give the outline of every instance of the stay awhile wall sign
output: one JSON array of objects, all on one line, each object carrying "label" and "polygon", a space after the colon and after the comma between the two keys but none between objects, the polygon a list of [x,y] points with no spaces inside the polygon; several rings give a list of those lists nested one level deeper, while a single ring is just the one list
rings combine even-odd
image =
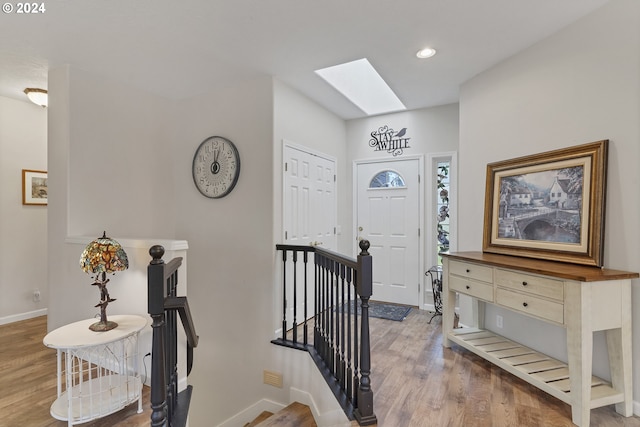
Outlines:
[{"label": "stay awhile wall sign", "polygon": [[385,125],[371,132],[371,138],[369,141],[369,146],[373,147],[374,151],[386,151],[394,156],[402,155],[405,149],[410,148],[409,143],[410,138],[405,136],[406,134],[407,128],[403,128],[397,132],[393,129]]}]

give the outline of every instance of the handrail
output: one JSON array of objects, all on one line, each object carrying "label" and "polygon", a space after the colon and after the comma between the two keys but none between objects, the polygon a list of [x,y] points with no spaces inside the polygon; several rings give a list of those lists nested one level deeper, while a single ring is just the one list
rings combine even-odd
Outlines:
[{"label": "handrail", "polygon": [[189,345],[195,348],[198,345],[199,337],[195,332],[195,327],[192,318],[187,299],[187,297],[167,297],[165,300],[165,310],[177,310],[180,316],[187,339]]},{"label": "handrail", "polygon": [[181,320],[187,339],[187,377],[190,373],[193,365],[193,349],[197,347],[199,339],[199,336],[195,332],[195,327],[188,304],[187,297],[167,297],[165,300],[165,310],[175,310],[179,313]]},{"label": "handrail", "polygon": [[[360,425],[369,425],[377,423],[373,408],[373,394],[370,381],[369,299],[372,293],[372,257],[368,252],[369,242],[363,239],[359,244],[361,251],[356,259],[319,247],[277,244],[276,249],[282,252],[282,337],[272,341],[272,343],[300,350],[308,351],[349,418],[357,420]],[[307,283],[310,275],[309,253],[314,254],[313,265],[314,271],[312,283]],[[302,276],[303,292],[299,292],[298,276]],[[287,271],[294,273],[292,280],[287,280]],[[304,313],[298,313],[298,305],[301,301]],[[309,307],[308,300],[312,297],[314,307]],[[304,316],[302,323],[298,324],[298,315]],[[299,338],[298,326],[301,326],[302,339]],[[299,253],[302,253],[302,268],[299,262]],[[293,295],[290,301],[288,293]]]},{"label": "handrail", "polygon": [[283,251],[317,252],[322,254],[327,258],[345,265],[351,268],[357,268],[357,260],[336,252],[321,247],[311,246],[296,245],[276,244],[276,249]]}]

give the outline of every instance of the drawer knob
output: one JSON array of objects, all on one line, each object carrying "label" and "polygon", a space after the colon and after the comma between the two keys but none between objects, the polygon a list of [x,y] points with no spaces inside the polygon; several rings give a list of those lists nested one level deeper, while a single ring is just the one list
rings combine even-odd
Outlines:
[{"label": "drawer knob", "polygon": [[468,285],[466,285],[466,289],[470,289],[470,286]]},{"label": "drawer knob", "polygon": [[529,284],[525,281],[523,281],[522,284],[523,286],[527,286]]},{"label": "drawer knob", "polygon": [[470,273],[470,269],[466,269],[466,273]]},{"label": "drawer knob", "polygon": [[523,304],[524,307],[527,307],[528,305],[527,301],[526,303],[525,301]]}]

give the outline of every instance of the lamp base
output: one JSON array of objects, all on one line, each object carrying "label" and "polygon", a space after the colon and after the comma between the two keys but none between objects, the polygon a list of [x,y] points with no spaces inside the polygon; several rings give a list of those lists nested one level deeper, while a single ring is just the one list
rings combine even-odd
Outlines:
[{"label": "lamp base", "polygon": [[111,330],[116,328],[119,325],[115,322],[111,321],[107,321],[105,322],[99,321],[89,326],[89,329],[96,332],[102,332]]}]

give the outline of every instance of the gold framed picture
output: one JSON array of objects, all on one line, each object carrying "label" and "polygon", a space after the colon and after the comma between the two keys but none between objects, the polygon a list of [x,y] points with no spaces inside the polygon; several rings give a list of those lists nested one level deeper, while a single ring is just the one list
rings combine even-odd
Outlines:
[{"label": "gold framed picture", "polygon": [[48,201],[47,172],[43,171],[23,169],[22,172],[22,205],[47,205]]},{"label": "gold framed picture", "polygon": [[603,259],[604,226],[608,139],[595,142],[493,163],[487,165],[483,243],[483,251],[487,252],[543,259],[602,267]]}]

